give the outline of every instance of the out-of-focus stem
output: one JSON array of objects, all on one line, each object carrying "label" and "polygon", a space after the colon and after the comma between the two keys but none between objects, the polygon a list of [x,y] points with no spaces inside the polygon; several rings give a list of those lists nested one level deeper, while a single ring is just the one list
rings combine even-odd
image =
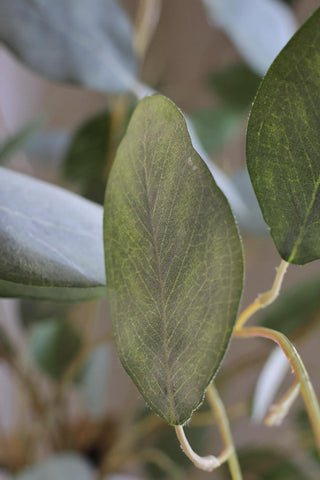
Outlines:
[{"label": "out-of-focus stem", "polygon": [[216,417],[219,429],[224,442],[225,448],[229,450],[230,454],[227,461],[228,461],[231,476],[233,480],[242,480],[242,475],[237,455],[235,449],[232,436],[228,419],[224,405],[216,388],[214,384],[210,384],[208,388],[206,393],[208,401]]}]

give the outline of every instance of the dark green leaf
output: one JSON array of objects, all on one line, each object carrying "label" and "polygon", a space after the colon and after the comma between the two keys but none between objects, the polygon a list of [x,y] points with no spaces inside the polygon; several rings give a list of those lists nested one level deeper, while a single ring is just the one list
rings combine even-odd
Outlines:
[{"label": "dark green leaf", "polygon": [[0,164],[9,160],[11,156],[18,152],[24,147],[39,128],[39,121],[34,123],[30,124],[25,127],[17,133],[4,142],[0,144]]},{"label": "dark green leaf", "polygon": [[33,326],[34,324],[39,323],[49,318],[58,317],[65,317],[69,308],[74,305],[74,303],[62,302],[49,301],[41,300],[37,301],[37,300],[22,299],[19,303],[20,308],[19,315],[19,319],[23,327],[27,329]]},{"label": "dark green leaf", "polygon": [[271,227],[271,234],[281,257],[291,263],[304,264],[320,257],[320,188],[320,119],[319,115],[320,105],[320,28],[320,9],[318,9],[296,34],[273,63],[262,83],[254,103],[249,122],[247,138],[247,160],[250,177],[266,222]]},{"label": "dark green leaf", "polygon": [[106,412],[108,387],[111,370],[111,353],[108,345],[100,345],[89,356],[77,380],[77,388],[92,418],[96,420],[102,419]]},{"label": "dark green leaf", "polygon": [[49,319],[34,326],[31,333],[30,342],[30,348],[34,359],[43,372],[44,372],[54,379],[59,380],[63,375],[79,351],[82,343],[80,335],[69,323],[61,319]]},{"label": "dark green leaf", "polygon": [[263,326],[282,331],[286,336],[301,333],[311,325],[316,319],[320,311],[320,278],[314,278],[296,286],[280,296],[273,305],[268,308],[262,318],[261,322]]},{"label": "dark green leaf", "polygon": [[106,111],[92,118],[79,127],[74,136],[66,153],[64,172],[67,178],[74,180],[86,181],[87,180],[96,180],[101,174],[105,165],[110,129],[110,112]]},{"label": "dark green leaf", "polygon": [[248,67],[244,64],[239,63],[230,66],[223,70],[214,72],[210,76],[210,82],[219,98],[222,102],[231,108],[241,111],[244,111],[248,109],[253,101],[255,95],[261,80],[261,78]]},{"label": "dark green leaf", "polygon": [[[110,112],[106,111],[91,119],[79,127],[74,136],[66,153],[64,167],[64,173],[66,177],[71,180],[79,181],[83,186],[85,196],[88,196],[88,191],[94,190],[95,198],[90,199],[100,202],[104,197],[106,178],[107,156],[111,122]],[[93,183],[94,189],[91,188]]]},{"label": "dark green leaf", "polygon": [[93,480],[95,477],[94,471],[89,465],[84,458],[79,455],[70,453],[61,453],[51,457],[48,459],[34,466],[29,467],[23,472],[14,477],[15,480],[89,480]]},{"label": "dark green leaf", "polygon": [[193,113],[190,118],[202,144],[206,151],[211,154],[217,154],[226,147],[229,142],[233,140],[240,132],[243,119],[243,115],[239,112],[229,108],[218,108],[210,110],[204,110]]},{"label": "dark green leaf", "polygon": [[134,113],[111,170],[106,193],[104,235],[111,315],[116,344],[121,361],[149,405],[170,424],[182,424],[190,417],[194,409],[201,403],[205,389],[216,373],[227,348],[237,313],[242,287],[242,251],[237,229],[227,201],[216,185],[207,167],[193,148],[183,116],[173,103],[163,96],[155,95],[141,101]]},{"label": "dark green leaf", "polygon": [[102,211],[101,207],[62,189],[0,167],[0,296],[5,297],[23,297],[60,300],[83,300],[105,296],[106,292],[102,234]]},{"label": "dark green leaf", "polygon": [[136,67],[132,44],[132,28],[123,10],[116,0],[76,0],[57,0],[50,2],[43,0],[0,0],[0,40],[7,45],[9,49],[31,68],[53,80],[78,84],[93,89],[105,91],[121,92],[133,88],[136,83],[135,75]]}]

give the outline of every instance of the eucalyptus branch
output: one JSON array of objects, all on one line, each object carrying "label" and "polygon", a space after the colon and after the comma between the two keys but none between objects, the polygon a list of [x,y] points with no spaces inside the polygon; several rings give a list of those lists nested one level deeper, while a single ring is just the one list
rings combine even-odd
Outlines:
[{"label": "eucalyptus branch", "polygon": [[277,273],[272,286],[270,290],[264,293],[259,295],[255,301],[251,304],[241,313],[235,326],[235,330],[240,330],[244,325],[257,311],[266,307],[275,301],[279,294],[285,274],[289,265],[285,260],[282,260],[277,270]]}]

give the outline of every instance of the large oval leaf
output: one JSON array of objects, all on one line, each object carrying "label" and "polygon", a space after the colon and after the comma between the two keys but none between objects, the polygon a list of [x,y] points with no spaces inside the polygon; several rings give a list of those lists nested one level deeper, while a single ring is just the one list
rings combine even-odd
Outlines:
[{"label": "large oval leaf", "polygon": [[291,263],[304,264],[320,257],[320,140],[320,27],[320,9],[318,9],[296,34],[273,63],[262,83],[253,106],[248,126],[247,143],[247,161],[251,180],[266,222],[271,228],[271,234],[282,258]]},{"label": "large oval leaf", "polygon": [[62,189],[0,167],[0,297],[18,297],[41,298],[60,300],[82,300],[104,296],[106,295],[102,230],[102,208],[95,204]]},{"label": "large oval leaf", "polygon": [[13,53],[29,66],[52,80],[78,84],[90,88],[98,90],[120,92],[132,89],[136,83],[135,75],[136,65],[132,44],[132,28],[129,21],[117,0],[55,0],[51,2],[46,0],[0,0],[0,41],[6,44]]},{"label": "large oval leaf", "polygon": [[106,192],[104,230],[108,290],[115,340],[121,361],[149,405],[170,424],[183,424],[200,403],[207,386],[217,371],[227,348],[238,309],[242,286],[242,251],[237,229],[227,201],[216,185],[207,167],[192,146],[184,118],[172,102],[159,94],[141,101],[133,115],[126,134],[119,148],[109,179]]}]

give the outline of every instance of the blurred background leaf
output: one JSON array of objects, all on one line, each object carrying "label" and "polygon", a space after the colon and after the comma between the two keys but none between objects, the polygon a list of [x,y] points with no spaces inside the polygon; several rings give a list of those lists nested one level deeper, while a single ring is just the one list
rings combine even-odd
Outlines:
[{"label": "blurred background leaf", "polygon": [[[253,480],[312,480],[300,467],[296,465],[288,455],[275,450],[252,447],[252,449],[243,450],[238,452],[239,460],[243,471],[246,472],[246,478]],[[227,474],[226,478],[230,479],[230,474]]]},{"label": "blurred background leaf", "polygon": [[254,72],[246,65],[242,63],[235,63],[222,70],[216,70],[210,74],[209,81],[220,101],[227,106],[241,112],[246,112],[250,107],[260,83],[261,77]]},{"label": "blurred background leaf", "polygon": [[29,467],[23,472],[14,477],[15,480],[94,480],[95,477],[93,470],[83,457],[74,453],[62,453],[53,456],[42,462],[37,465]]},{"label": "blurred background leaf", "polygon": [[18,132],[5,141],[0,144],[0,164],[8,161],[15,154],[25,147],[30,140],[35,134],[38,130],[40,126],[40,122],[34,122],[27,125]]},{"label": "blurred background leaf", "polygon": [[293,287],[279,296],[277,300],[264,311],[259,323],[265,327],[278,330],[288,336],[293,337],[301,336],[309,331],[320,319],[320,278],[314,277]]},{"label": "blurred background leaf", "polygon": [[66,320],[52,318],[33,326],[30,335],[30,351],[35,361],[41,370],[55,380],[60,380],[66,371],[79,352],[82,344],[82,340],[79,332]]},{"label": "blurred background leaf", "polygon": [[100,345],[93,350],[88,356],[76,380],[76,387],[81,396],[86,407],[93,420],[96,421],[103,419],[106,414],[107,401],[107,397],[112,368],[110,347],[107,345]]}]

